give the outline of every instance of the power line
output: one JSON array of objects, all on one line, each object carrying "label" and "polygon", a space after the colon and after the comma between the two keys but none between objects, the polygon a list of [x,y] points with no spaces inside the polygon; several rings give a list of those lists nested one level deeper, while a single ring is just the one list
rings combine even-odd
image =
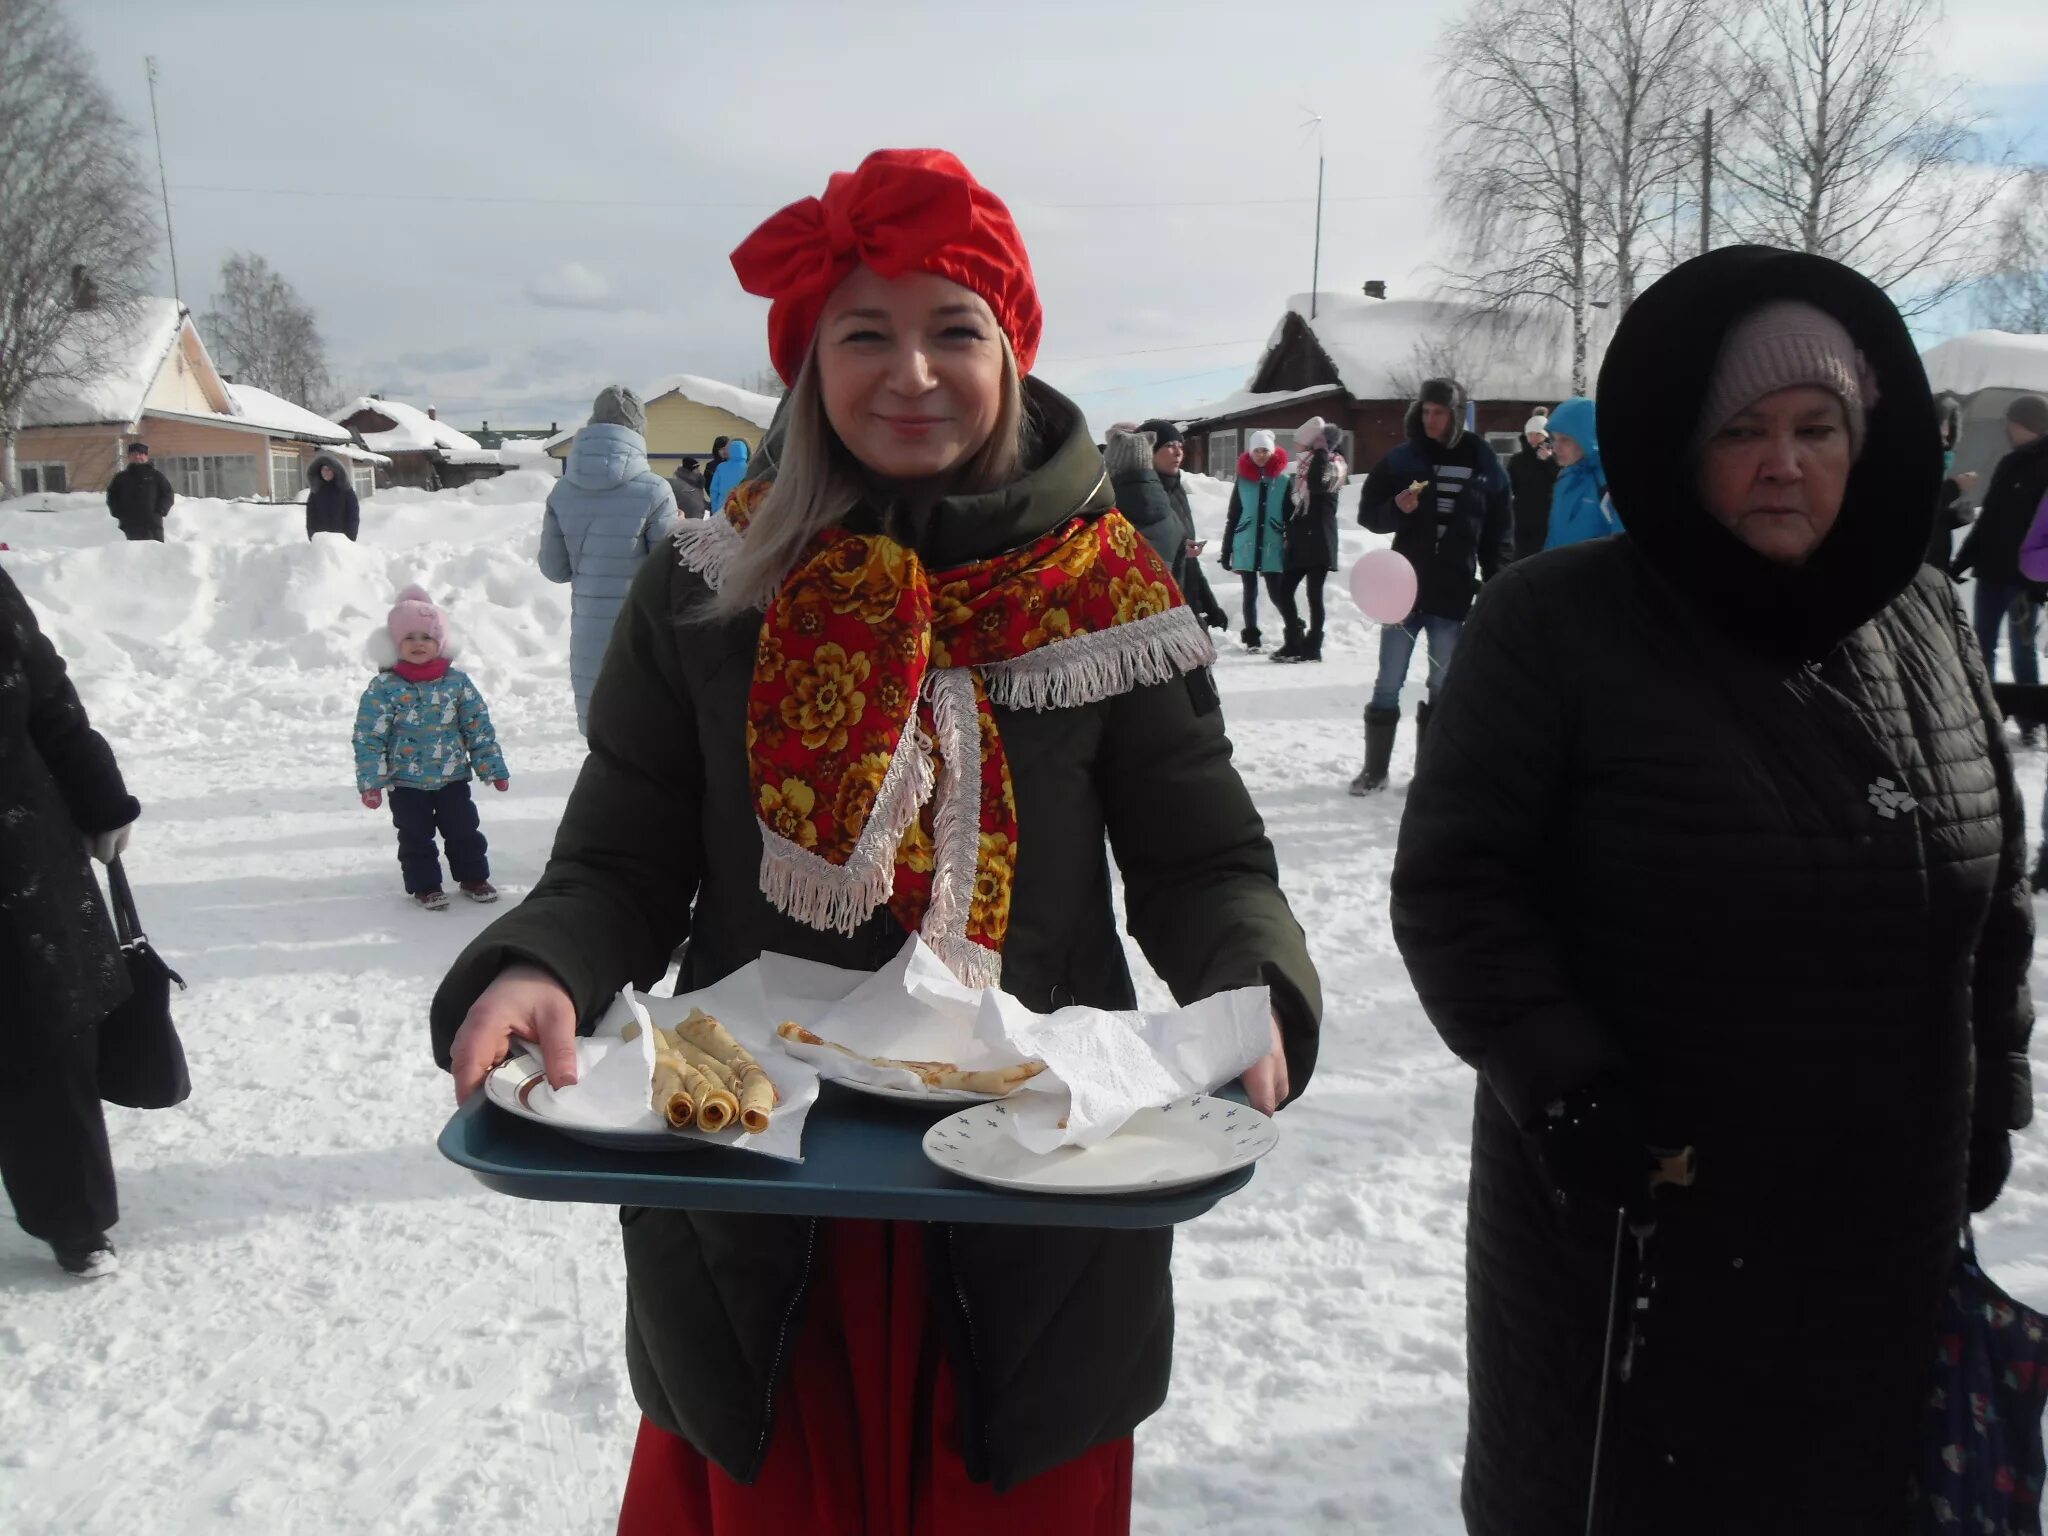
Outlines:
[{"label": "power line", "polygon": [[1249,365],[1240,363],[1222,365],[1199,372],[1159,379],[1147,379],[1088,390],[1062,391],[1073,397],[1082,398],[1111,393],[1126,392],[1208,377],[1228,371],[1242,371]]},{"label": "power line", "polygon": [[[679,199],[538,197],[516,195],[397,191],[378,189],[259,187],[180,183],[178,192],[273,197],[373,200],[431,203],[600,208],[671,208],[689,210],[769,211],[783,205],[769,202],[729,202]],[[1200,208],[1233,208],[1311,204],[1315,198],[1282,198],[1075,202],[1014,202],[1013,208],[1062,211]],[[1329,197],[1323,201],[1349,203],[1424,200],[1435,194],[1417,192]]]},{"label": "power line", "polygon": [[1201,350],[1227,346],[1261,345],[1266,338],[1256,337],[1231,340],[1139,349],[1072,356],[1062,356],[1040,359],[1042,364],[1058,365],[1120,357]]}]

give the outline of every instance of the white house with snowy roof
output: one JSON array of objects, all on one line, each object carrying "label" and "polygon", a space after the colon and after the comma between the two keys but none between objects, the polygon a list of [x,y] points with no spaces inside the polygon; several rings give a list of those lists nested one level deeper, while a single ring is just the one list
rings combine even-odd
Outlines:
[{"label": "white house with snowy roof", "polygon": [[[1312,416],[1336,423],[1346,434],[1345,453],[1355,466],[1368,467],[1401,441],[1407,409],[1424,377],[1449,376],[1462,385],[1474,407],[1477,429],[1508,449],[1532,412],[1572,395],[1571,327],[1567,310],[1540,311],[1510,329],[1475,306],[1450,301],[1377,299],[1359,294],[1324,292],[1291,296],[1243,390],[1177,415],[1187,423],[1190,468],[1228,476],[1250,431],[1266,428],[1286,436]],[[1613,324],[1605,313],[1596,311],[1586,370],[1590,386]]]},{"label": "white house with snowy roof", "polygon": [[[672,474],[684,457],[706,459],[718,437],[747,441],[750,451],[758,448],[780,403],[776,398],[702,376],[676,373],[657,381],[640,393],[646,409],[647,423],[645,434],[649,461],[659,474]],[[565,459],[576,428],[547,439],[546,451],[557,459]]]},{"label": "white house with snowy roof", "polygon": [[1938,396],[1951,396],[1962,419],[1954,466],[1957,471],[1977,471],[1985,482],[2010,445],[2004,430],[2004,411],[2022,393],[2048,397],[2048,336],[1979,329],[1927,348],[1922,357],[1931,386]]},{"label": "white house with snowy roof", "polygon": [[358,434],[365,446],[388,458],[390,467],[379,470],[381,483],[431,490],[460,485],[503,473],[506,465],[498,450],[485,448],[470,436],[439,420],[435,406],[417,407],[401,401],[373,395],[357,398],[340,415],[341,424]]},{"label": "white house with snowy roof", "polygon": [[100,490],[121,467],[130,444],[142,443],[182,496],[288,501],[303,493],[305,465],[323,449],[351,462],[359,492],[368,495],[377,455],[361,446],[346,427],[266,391],[235,383],[217,369],[187,308],[170,298],[151,297],[109,315],[98,327],[82,331],[73,345],[76,357],[94,359],[66,370],[75,376],[32,393],[26,402],[15,446],[15,488],[25,493]]}]

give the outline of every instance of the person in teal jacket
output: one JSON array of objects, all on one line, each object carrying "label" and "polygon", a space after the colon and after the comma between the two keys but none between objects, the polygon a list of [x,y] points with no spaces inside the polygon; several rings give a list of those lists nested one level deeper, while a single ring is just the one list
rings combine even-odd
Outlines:
[{"label": "person in teal jacket", "polygon": [[1548,417],[1554,457],[1561,470],[1554,485],[1545,551],[1615,534],[1621,530],[1609,497],[1598,444],[1595,403],[1590,399],[1576,396],[1563,401]]},{"label": "person in teal jacket", "polygon": [[509,772],[485,703],[471,678],[451,665],[456,649],[443,614],[424,590],[413,585],[402,592],[383,629],[372,636],[369,651],[379,670],[361,696],[353,733],[357,788],[366,808],[379,809],[388,788],[405,890],[420,908],[437,912],[448,907],[434,835],[437,830],[446,846],[450,868],[465,896],[482,904],[497,900],[490,881],[487,847],[470,789],[472,775],[491,782],[500,793],[509,789]]},{"label": "person in teal jacket", "polygon": [[1291,487],[1288,456],[1269,429],[1251,432],[1247,451],[1241,454],[1224,536],[1223,565],[1241,575],[1243,586],[1243,627],[1240,638],[1248,651],[1259,651],[1262,642],[1258,624],[1258,599],[1261,574],[1280,574],[1286,570],[1285,537]]}]

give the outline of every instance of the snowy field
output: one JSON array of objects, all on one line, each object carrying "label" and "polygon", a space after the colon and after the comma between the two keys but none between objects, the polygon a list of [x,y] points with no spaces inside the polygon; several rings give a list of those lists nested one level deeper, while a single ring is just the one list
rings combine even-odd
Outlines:
[{"label": "snowy field", "polygon": [[[347,736],[367,670],[360,647],[402,584],[419,579],[447,603],[509,755],[512,791],[481,799],[496,880],[514,900],[537,879],[581,754],[567,679],[567,594],[534,570],[544,478],[525,472],[457,493],[385,493],[365,505],[361,545],[303,539],[300,510],[181,501],[166,546],[123,544],[95,496],[0,506],[1,561],[30,596],[146,809],[129,856],[146,925],[192,986],[178,1006],[197,1092],[174,1112],[109,1111],[123,1210],[119,1276],[81,1285],[8,1222],[0,1247],[0,1531],[51,1536],[193,1533],[610,1532],[636,1426],[621,1353],[622,1265],[612,1209],[525,1203],[488,1193],[433,1150],[453,1097],[427,1055],[426,1004],[448,960],[493,914],[462,902],[446,916],[415,912],[402,897],[388,815],[358,805]],[[1241,766],[1277,842],[1287,890],[1308,929],[1329,1002],[1319,1074],[1250,1188],[1180,1234],[1178,1356],[1171,1402],[1139,1433],[1136,1530],[1147,1534],[1454,1533],[1463,1423],[1462,1233],[1472,1079],[1440,1046],[1413,999],[1385,922],[1389,871],[1413,742],[1404,730],[1392,796],[1350,800],[1375,636],[1333,582],[1326,663],[1282,668],[1228,646],[1218,673]],[[2048,1135],[2022,1138],[2012,1186],[1980,1230],[1989,1268],[2022,1298],[2048,1305]],[[1192,480],[1208,535],[1220,534],[1223,487]],[[2043,759],[2023,768],[2038,813]],[[1140,962],[1148,1004],[1168,1001]],[[1368,541],[1351,528],[1346,564]]]}]

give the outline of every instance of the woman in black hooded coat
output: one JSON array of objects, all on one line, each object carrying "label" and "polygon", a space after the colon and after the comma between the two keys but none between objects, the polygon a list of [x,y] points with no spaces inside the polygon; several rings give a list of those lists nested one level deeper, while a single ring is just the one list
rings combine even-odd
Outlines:
[{"label": "woman in black hooded coat", "polygon": [[[1624,537],[1560,550],[1502,573],[1472,613],[1410,793],[1392,885],[1394,930],[1426,1010],[1452,1049],[1479,1070],[1468,1227],[1469,1434],[1463,1510],[1476,1536],[1561,1536],[1586,1529],[1606,1332],[1624,1207],[1655,1222],[1642,1262],[1652,1288],[1627,1381],[1611,1380],[1601,1483],[1610,1533],[1900,1533],[1934,1356],[1937,1314],[1962,1224],[1996,1197],[2010,1166],[2009,1131],[2028,1122],[2031,928],[2020,799],[1981,661],[1948,578],[1921,565],[1943,460],[1928,384],[1903,322],[1879,289],[1841,265],[1747,246],[1689,261],[1639,297],[1620,326],[1599,379],[1600,435]],[[1757,421],[1789,391],[1729,403],[1723,342],[1772,300],[1800,300],[1834,318],[1874,387],[1859,456],[1839,460],[1839,517],[1795,565],[1728,531],[1726,489],[1705,474],[1743,432],[1785,457],[1753,483],[1764,496],[1807,496],[1808,427]],[[1649,1148],[1696,1150],[1695,1183],[1649,1193]],[[1669,427],[1675,419],[1706,442],[1674,473]]]},{"label": "woman in black hooded coat", "polygon": [[351,541],[357,540],[360,523],[360,505],[348,468],[337,456],[323,452],[313,458],[307,468],[308,495],[305,514],[308,539],[322,532],[339,533]]}]

